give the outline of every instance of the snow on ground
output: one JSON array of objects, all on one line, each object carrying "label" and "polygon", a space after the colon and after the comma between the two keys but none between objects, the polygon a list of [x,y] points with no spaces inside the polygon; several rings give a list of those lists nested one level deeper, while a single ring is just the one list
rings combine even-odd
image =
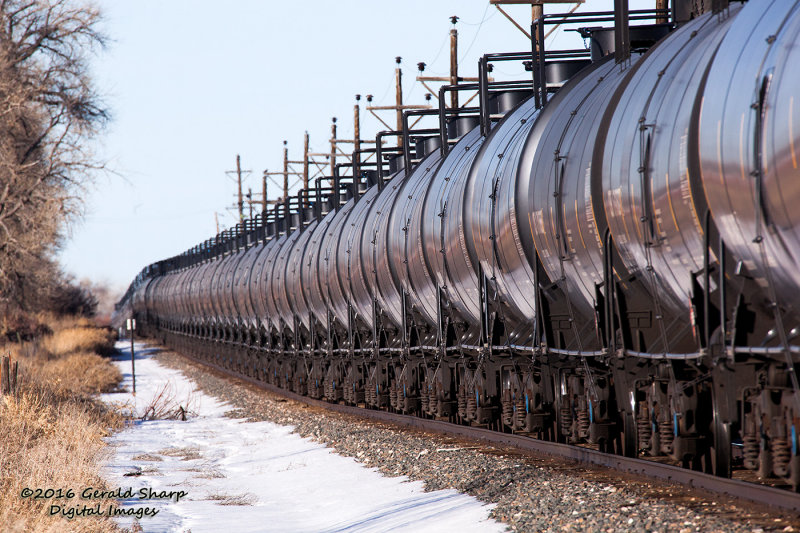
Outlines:
[{"label": "snow on ground", "polygon": [[[171,404],[189,407],[189,420],[141,420],[109,439],[114,451],[106,467],[108,484],[123,491],[121,510],[158,513],[153,516],[144,516],[138,521],[145,531],[219,531],[226,527],[236,531],[280,532],[477,531],[503,531],[505,526],[488,518],[491,507],[454,490],[424,492],[422,482],[408,482],[405,477],[383,477],[378,471],[338,455],[318,443],[291,433],[293,427],[224,417],[230,406],[197,390],[179,371],[163,367],[150,357],[153,352],[138,342],[135,347],[136,397],[127,392],[104,395],[103,401],[124,404],[140,416],[159,394],[172,398]],[[124,376],[123,387],[131,389],[130,344],[121,341],[117,347],[124,353],[116,360]],[[119,519],[122,526],[131,526],[133,518]]]}]

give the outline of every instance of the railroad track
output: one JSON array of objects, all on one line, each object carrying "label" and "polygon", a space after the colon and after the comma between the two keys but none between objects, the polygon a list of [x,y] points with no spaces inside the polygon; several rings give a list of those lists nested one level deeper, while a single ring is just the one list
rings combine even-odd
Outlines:
[{"label": "railroad track", "polygon": [[318,400],[292,392],[218,365],[184,352],[179,353],[195,362],[285,398],[330,411],[424,431],[511,448],[524,454],[538,454],[611,469],[619,472],[665,482],[673,483],[785,511],[800,513],[800,494],[766,485],[716,476],[668,464],[611,454],[584,447],[540,440],[526,436],[495,431],[409,415]]}]

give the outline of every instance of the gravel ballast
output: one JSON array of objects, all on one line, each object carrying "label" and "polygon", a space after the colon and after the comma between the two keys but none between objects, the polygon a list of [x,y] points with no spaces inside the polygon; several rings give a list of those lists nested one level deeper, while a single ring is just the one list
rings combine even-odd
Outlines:
[{"label": "gravel ballast", "polygon": [[507,524],[510,531],[616,531],[667,532],[800,531],[800,519],[712,495],[697,493],[685,487],[650,481],[608,470],[552,458],[523,455],[515,451],[389,425],[332,412],[281,397],[220,373],[173,352],[163,351],[157,355],[158,362],[182,371],[205,393],[224,400],[233,406],[228,416],[293,426],[297,434],[326,444],[342,455],[351,457],[390,476],[406,476],[410,479],[424,481],[427,490],[451,488],[496,505],[491,516]]}]

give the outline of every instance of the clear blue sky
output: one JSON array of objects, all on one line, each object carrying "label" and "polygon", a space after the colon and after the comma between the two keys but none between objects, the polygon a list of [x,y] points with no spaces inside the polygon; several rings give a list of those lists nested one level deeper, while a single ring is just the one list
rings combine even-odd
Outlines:
[{"label": "clear blue sky", "polygon": [[[309,131],[312,151],[327,151],[331,116],[339,117],[339,137],[352,138],[354,94],[374,94],[377,105],[394,103],[394,56],[403,56],[405,103],[422,103],[426,90],[415,81],[417,61],[426,61],[428,75],[446,75],[449,68],[449,16],[458,15],[460,75],[474,76],[480,54],[524,50],[531,45],[487,0],[410,0],[400,1],[308,0],[300,2],[164,0],[99,1],[105,17],[103,28],[111,39],[108,49],[94,58],[95,79],[114,116],[97,151],[115,173],[100,177],[86,201],[87,215],[73,229],[61,257],[67,272],[124,289],[143,266],[180,252],[215,234],[214,212],[220,212],[220,224],[227,227],[236,221],[229,207],[234,201],[235,183],[224,173],[235,168],[235,156],[240,153],[243,168],[253,170],[246,184],[260,192],[262,170],[282,168],[282,140],[288,140],[291,160],[301,158],[304,131]],[[384,127],[362,109],[362,137],[368,138]],[[522,65],[503,64],[495,73],[496,77],[523,76]],[[529,24],[530,6],[506,6],[507,10],[525,25]],[[610,9],[611,0],[590,0],[580,10]],[[573,33],[553,36],[561,42],[572,38],[571,47],[583,45]],[[547,6],[547,13],[565,12],[570,6]],[[270,198],[281,193],[271,185]],[[655,1],[635,4],[650,7]]]}]

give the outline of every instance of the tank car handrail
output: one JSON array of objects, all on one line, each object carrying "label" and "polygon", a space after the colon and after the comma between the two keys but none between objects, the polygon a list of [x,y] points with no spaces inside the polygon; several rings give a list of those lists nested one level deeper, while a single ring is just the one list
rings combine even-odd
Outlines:
[{"label": "tank car handrail", "polygon": [[[614,22],[614,11],[601,11],[599,12],[578,13],[542,14],[538,20],[542,20],[544,25],[552,25],[569,23]],[[656,19],[665,15],[669,16],[671,14],[669,9],[643,9],[641,10],[630,10],[628,20],[643,20]]]},{"label": "tank car handrail", "polygon": [[736,346],[732,347],[732,352],[736,354],[757,355],[778,355],[787,352],[794,354],[800,354],[800,346],[790,345],[791,346],[759,347],[752,347]]}]

